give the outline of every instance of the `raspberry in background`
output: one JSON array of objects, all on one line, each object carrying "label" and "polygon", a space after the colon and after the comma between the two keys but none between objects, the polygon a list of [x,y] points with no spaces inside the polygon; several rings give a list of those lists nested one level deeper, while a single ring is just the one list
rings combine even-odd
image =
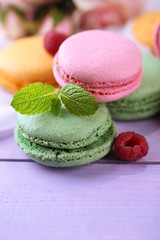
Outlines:
[{"label": "raspberry in background", "polygon": [[44,47],[48,53],[49,53],[54,56],[55,54],[58,50],[61,44],[68,36],[66,34],[60,33],[54,30],[52,30],[48,32],[44,37]]},{"label": "raspberry in background", "polygon": [[149,146],[144,136],[141,135],[134,132],[125,132],[120,134],[119,134],[115,142],[115,152],[118,158],[122,160],[131,161],[136,161],[141,158],[147,155],[149,148]]}]

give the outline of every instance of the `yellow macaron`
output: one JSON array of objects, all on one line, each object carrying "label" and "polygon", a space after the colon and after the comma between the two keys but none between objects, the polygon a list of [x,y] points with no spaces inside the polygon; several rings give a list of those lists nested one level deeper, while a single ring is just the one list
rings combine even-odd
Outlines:
[{"label": "yellow macaron", "polygon": [[141,43],[148,46],[153,50],[153,36],[154,30],[156,26],[160,20],[160,11],[153,11],[139,16],[133,23],[132,28],[133,33],[136,39]]},{"label": "yellow macaron", "polygon": [[13,93],[24,87],[29,84],[36,82],[40,82],[53,85],[54,87],[58,87],[58,85],[54,78],[52,69],[53,61],[53,57],[46,52],[43,46],[43,38],[38,36],[32,37],[26,37],[15,41],[8,46],[3,49],[0,53],[0,83],[4,88]]}]

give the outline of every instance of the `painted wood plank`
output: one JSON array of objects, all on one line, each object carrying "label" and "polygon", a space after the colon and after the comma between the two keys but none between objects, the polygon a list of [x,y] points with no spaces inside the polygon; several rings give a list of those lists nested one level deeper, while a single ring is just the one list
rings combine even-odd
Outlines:
[{"label": "painted wood plank", "polygon": [[1,180],[0,187],[0,239],[5,240],[33,240],[37,239],[54,240],[82,240],[80,239],[89,240],[159,240],[160,238],[160,175],[160,165],[149,165],[137,164],[133,165],[111,164],[94,164],[78,168],[62,169],[53,169],[44,167],[35,163],[24,163],[18,162],[13,164],[6,162],[0,162],[0,176]]}]

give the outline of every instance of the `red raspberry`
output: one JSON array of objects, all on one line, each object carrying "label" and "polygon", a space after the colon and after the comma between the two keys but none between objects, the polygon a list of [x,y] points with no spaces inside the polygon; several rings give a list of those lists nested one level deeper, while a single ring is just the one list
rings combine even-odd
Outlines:
[{"label": "red raspberry", "polygon": [[44,37],[44,47],[48,53],[49,51],[49,53],[54,56],[57,51],[58,51],[59,47],[63,41],[67,38],[67,35],[66,35],[62,33],[57,32],[53,30],[49,31]]},{"label": "red raspberry", "polygon": [[115,152],[118,158],[122,160],[131,161],[135,161],[147,155],[149,148],[148,144],[144,136],[141,135],[134,132],[125,132],[125,133],[118,134],[120,135],[116,138],[115,145]]}]

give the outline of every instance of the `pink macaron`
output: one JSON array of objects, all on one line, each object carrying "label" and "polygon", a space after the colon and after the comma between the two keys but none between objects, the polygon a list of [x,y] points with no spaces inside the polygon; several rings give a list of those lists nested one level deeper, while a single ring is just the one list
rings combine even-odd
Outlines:
[{"label": "pink macaron", "polygon": [[155,55],[160,58],[160,21],[156,26],[154,31],[153,38],[153,43]]},{"label": "pink macaron", "polygon": [[81,32],[71,36],[62,43],[54,59],[53,66],[53,71],[56,79],[60,86],[63,87],[67,84],[72,83],[81,86],[92,94],[98,102],[108,102],[117,100],[130,94],[138,88],[142,79],[142,56],[137,46],[130,40],[122,36],[109,32],[101,30],[92,30]]}]

